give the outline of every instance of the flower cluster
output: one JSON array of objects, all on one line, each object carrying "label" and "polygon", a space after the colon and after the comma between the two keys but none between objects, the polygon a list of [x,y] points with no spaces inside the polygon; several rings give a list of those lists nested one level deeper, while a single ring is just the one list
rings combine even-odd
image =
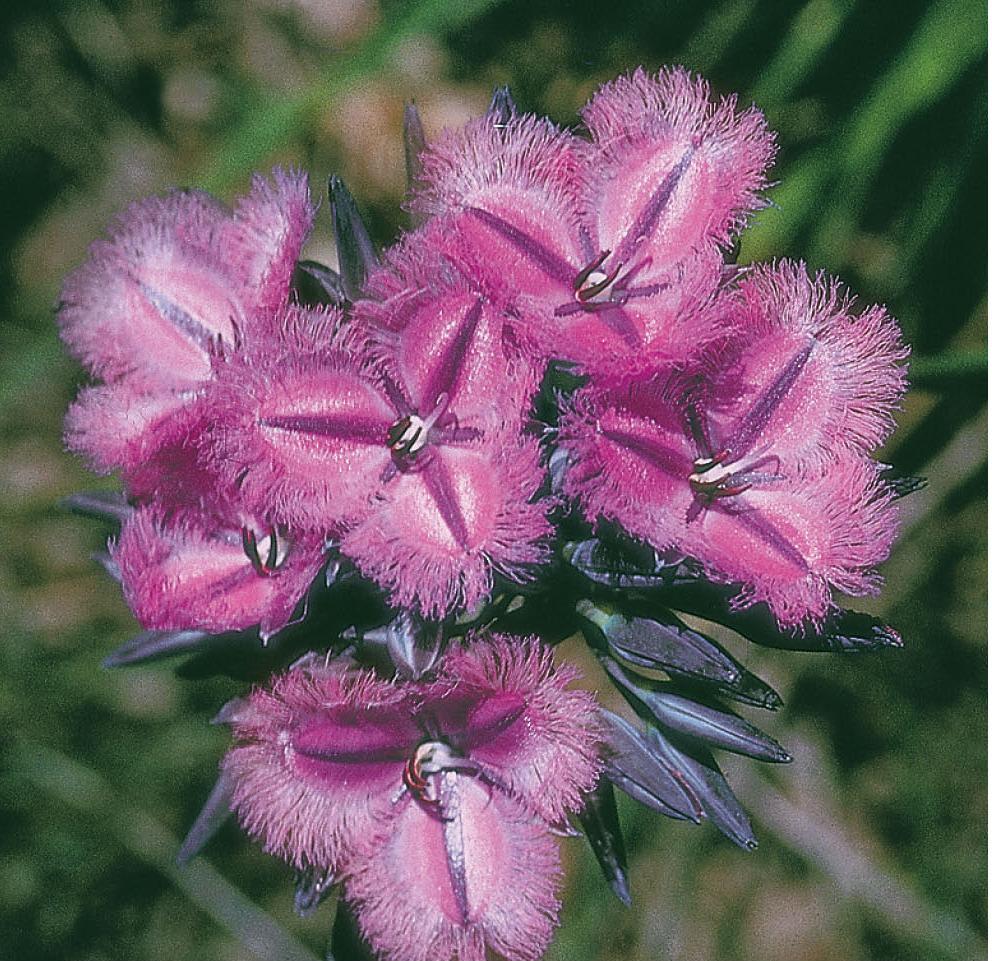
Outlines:
[{"label": "flower cluster", "polygon": [[[583,134],[519,112],[502,91],[487,114],[424,145],[415,114],[406,134],[415,159],[410,207],[419,224],[378,260],[343,186],[331,180],[342,276],[315,264],[319,296],[303,295],[300,257],[316,214],[305,175],[276,169],[230,211],[200,192],[179,192],[132,205],[65,284],[60,312],[64,340],[100,383],[84,390],[68,415],[68,443],[103,472],[120,471],[128,514],[110,553],[131,610],[148,631],[218,634],[255,629],[264,642],[301,623],[311,654],[229,714],[237,744],[223,765],[232,805],[247,830],[297,867],[340,882],[365,938],[387,958],[538,958],[555,919],[556,850],[548,834],[571,813],[610,810],[596,754],[613,783],[671,817],[709,818],[746,847],[754,838],[714,764],[674,745],[692,740],[778,762],[789,755],[738,716],[696,703],[677,685],[687,678],[722,696],[773,709],[778,695],[670,612],[676,609],[724,620],[759,642],[845,648],[898,642],[893,632],[838,609],[832,592],[871,593],[896,532],[895,488],[871,456],[888,436],[905,383],[905,346],[883,307],[859,308],[837,282],[789,261],[738,268],[727,253],[762,201],[775,144],[759,110],[712,98],[706,82],[674,68],[622,77],[600,89],[582,111]],[[651,726],[644,736],[614,715],[595,716],[590,696],[568,691],[534,632],[552,643],[581,629],[614,683]],[[382,616],[326,638],[306,629],[312,592],[324,596],[343,567],[382,598]],[[609,813],[586,828],[615,891],[628,897]],[[355,664],[384,636],[396,680]],[[404,661],[425,624],[441,639],[431,657]],[[650,591],[648,619],[625,608],[629,592]],[[628,671],[629,664],[668,671],[670,688]],[[581,586],[554,576],[569,565],[587,577]]]}]

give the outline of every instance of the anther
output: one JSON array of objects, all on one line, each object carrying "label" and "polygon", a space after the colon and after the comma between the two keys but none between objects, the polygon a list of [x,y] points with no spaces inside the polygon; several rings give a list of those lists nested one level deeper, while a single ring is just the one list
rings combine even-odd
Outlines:
[{"label": "anther", "polygon": [[261,555],[260,547],[255,531],[243,525],[241,532],[243,549],[255,572],[258,576],[268,577],[275,573],[280,566],[284,557],[280,557],[280,544],[275,529],[271,528],[266,542],[262,541],[265,547],[265,556],[264,561]]}]

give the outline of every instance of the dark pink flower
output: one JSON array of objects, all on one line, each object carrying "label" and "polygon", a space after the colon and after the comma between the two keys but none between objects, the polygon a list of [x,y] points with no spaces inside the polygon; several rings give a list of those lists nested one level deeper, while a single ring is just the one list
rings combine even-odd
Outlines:
[{"label": "dark pink flower", "polygon": [[434,680],[399,684],[314,657],[277,680],[270,691],[257,690],[231,720],[237,744],[226,757],[225,769],[234,781],[233,805],[244,827],[273,852],[300,867],[317,866],[341,878],[364,935],[383,958],[410,961],[440,957],[483,960],[487,947],[510,959],[535,959],[544,952],[557,919],[558,850],[549,830],[578,808],[598,776],[596,708],[591,694],[565,689],[576,673],[553,665],[551,651],[532,639],[475,637],[469,646],[447,656]]},{"label": "dark pink flower", "polygon": [[369,575],[392,591],[394,600],[433,617],[479,602],[491,590],[493,570],[519,580],[546,555],[542,541],[549,531],[542,504],[530,502],[542,480],[535,441],[523,439],[519,429],[537,379],[530,366],[510,362],[503,348],[504,318],[493,305],[466,285],[438,278],[431,288],[407,279],[402,300],[357,305],[355,318],[345,329],[346,344],[332,338],[322,350],[244,355],[219,375],[214,422],[207,441],[211,463],[228,482],[237,486],[249,507],[264,516],[340,536],[342,548]]},{"label": "dark pink flower", "polygon": [[733,97],[713,104],[706,83],[677,68],[651,77],[640,70],[600,89],[582,112],[592,142],[561,132],[549,122],[525,116],[498,125],[488,116],[440,139],[424,154],[424,191],[416,200],[417,209],[439,216],[452,215],[446,230],[459,233],[476,252],[475,262],[491,283],[512,291],[520,317],[547,354],[598,368],[618,357],[628,364],[648,352],[679,359],[713,334],[714,319],[707,306],[721,279],[721,249],[743,225],[748,213],[762,205],[758,195],[775,148],[758,110],[737,111]]},{"label": "dark pink flower", "polygon": [[178,192],[133,203],[112,227],[109,238],[92,245],[89,260],[65,281],[59,313],[64,341],[92,374],[107,383],[85,390],[69,414],[69,445],[91,458],[101,471],[123,466],[125,473],[143,464],[159,443],[172,443],[187,425],[173,421],[198,400],[202,387],[210,380],[214,356],[219,349],[232,347],[243,333],[271,336],[274,315],[288,300],[292,270],[314,218],[305,175],[275,170],[271,183],[256,175],[250,193],[230,211],[201,191]]},{"label": "dark pink flower", "polygon": [[713,577],[742,583],[741,602],[766,601],[784,625],[822,620],[829,608],[831,586],[855,595],[873,591],[879,582],[870,569],[884,559],[895,536],[896,521],[891,499],[867,455],[890,429],[892,409],[904,389],[903,350],[895,325],[878,306],[856,315],[836,285],[821,278],[811,281],[800,264],[757,268],[723,306],[728,342],[695,365],[661,366],[645,374],[583,389],[563,423],[562,440],[576,464],[566,479],[566,491],[579,499],[589,517],[606,516],[658,548],[675,548],[698,559]]},{"label": "dark pink flower", "polygon": [[145,629],[174,630],[196,629],[216,634],[258,625],[263,641],[284,627],[324,561],[323,541],[311,535],[293,533],[247,518],[240,524],[223,524],[211,515],[198,517],[188,512],[181,518],[165,518],[159,510],[148,507],[139,509],[126,523],[111,553],[120,570],[125,599],[137,619]]}]

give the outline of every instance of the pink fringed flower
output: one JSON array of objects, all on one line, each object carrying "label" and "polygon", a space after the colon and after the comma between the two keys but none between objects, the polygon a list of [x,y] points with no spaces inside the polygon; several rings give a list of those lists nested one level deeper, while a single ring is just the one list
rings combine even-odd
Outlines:
[{"label": "pink fringed flower", "polygon": [[518,580],[546,555],[542,543],[549,531],[542,503],[530,503],[542,480],[535,443],[520,436],[520,425],[537,377],[521,362],[518,374],[503,350],[504,318],[483,296],[465,285],[437,280],[436,287],[424,288],[415,280],[397,280],[409,294],[400,303],[359,303],[344,346],[332,339],[324,349],[262,357],[251,353],[219,375],[215,421],[208,439],[209,458],[223,477],[238,487],[250,508],[279,520],[340,536],[342,549],[367,574],[393,591],[394,600],[433,617],[477,603],[491,590],[493,570]]},{"label": "pink fringed flower", "polygon": [[891,500],[866,454],[883,439],[891,423],[891,412],[904,387],[903,350],[896,327],[878,306],[856,315],[835,283],[809,279],[801,265],[760,267],[725,304],[724,322],[729,331],[727,345],[696,365],[659,367],[645,375],[582,390],[563,425],[562,437],[576,464],[566,480],[566,491],[580,499],[589,517],[606,516],[659,548],[674,547],[698,559],[713,576],[743,584],[742,602],[765,600],[785,626],[823,619],[830,605],[830,586],[858,595],[874,590],[878,581],[868,570],[886,557],[897,527]]},{"label": "pink fringed flower", "polygon": [[498,126],[487,116],[435,142],[424,156],[424,191],[416,200],[417,208],[438,215],[454,214],[451,224],[476,251],[475,262],[493,284],[513,292],[518,313],[548,355],[599,368],[618,357],[628,365],[647,352],[681,360],[715,332],[709,300],[721,281],[721,249],[743,225],[748,213],[762,205],[758,196],[774,152],[773,139],[757,109],[737,113],[733,97],[712,104],[706,83],[677,68],[649,78],[642,70],[602,88],[582,112],[592,143],[562,132],[546,121],[517,116]]},{"label": "pink fringed flower", "polygon": [[513,961],[529,961],[543,954],[557,920],[558,857],[550,830],[581,806],[583,794],[594,786],[598,770],[596,708],[591,694],[566,690],[576,673],[553,665],[551,652],[535,640],[497,637],[475,637],[469,646],[447,656],[433,681],[399,684],[378,680],[372,674],[330,665],[316,657],[280,678],[270,691],[256,691],[231,720],[237,745],[223,763],[234,784],[233,805],[243,825],[270,850],[300,867],[315,866],[341,877],[364,936],[384,959],[410,961],[456,957],[464,961],[482,961],[488,948]]},{"label": "pink fringed flower", "polygon": [[202,192],[179,192],[134,203],[112,227],[109,239],[93,244],[89,260],[65,281],[59,315],[65,342],[91,373],[107,383],[84,391],[69,415],[69,446],[89,456],[99,470],[122,467],[126,474],[140,466],[161,446],[179,442],[190,429],[186,409],[195,404],[211,375],[213,354],[222,346],[231,348],[245,331],[270,336],[273,313],[288,300],[292,270],[314,218],[305,175],[275,170],[272,182],[255,176],[250,193],[230,211]]},{"label": "pink fringed flower", "polygon": [[257,626],[264,641],[285,626],[324,560],[323,542],[311,535],[293,535],[256,523],[224,525],[212,517],[188,514],[181,519],[166,519],[154,508],[141,508],[127,522],[111,552],[120,570],[125,597],[134,615],[146,629],[173,630],[199,629],[214,634]]}]

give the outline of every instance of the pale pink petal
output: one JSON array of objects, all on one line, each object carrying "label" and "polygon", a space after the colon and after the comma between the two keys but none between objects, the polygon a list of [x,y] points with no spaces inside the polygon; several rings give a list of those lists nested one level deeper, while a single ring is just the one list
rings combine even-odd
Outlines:
[{"label": "pale pink petal", "polygon": [[611,251],[611,260],[630,266],[647,259],[641,280],[658,279],[694,251],[709,245],[723,245],[744,225],[748,213],[764,205],[758,195],[774,153],[774,141],[760,112],[753,107],[739,113],[733,96],[713,104],[707,83],[678,67],[650,76],[641,69],[602,87],[581,113],[594,141],[584,152],[584,219],[598,249]]},{"label": "pale pink petal", "polygon": [[507,796],[474,778],[451,771],[441,774],[440,811],[406,798],[384,831],[368,842],[361,856],[355,858],[345,890],[346,899],[354,906],[363,936],[384,961],[485,961],[488,948],[509,961],[537,961],[549,945],[559,909],[556,893],[560,872],[556,843],[544,824]]},{"label": "pale pink petal", "polygon": [[[244,549],[241,530],[214,530],[194,522],[189,516],[166,521],[156,509],[142,508],[127,521],[116,544],[112,545],[112,555],[120,568],[125,599],[138,621],[147,629],[174,630],[194,629],[217,633],[260,625],[266,637],[285,625],[322,563],[322,545],[318,540],[277,535],[278,563],[271,571],[257,573]],[[258,532],[263,558],[266,554],[267,532]]]},{"label": "pale pink petal", "polygon": [[487,284],[481,274],[457,260],[458,236],[443,221],[433,220],[387,253],[385,265],[371,276],[368,286],[369,299],[356,304],[354,322],[367,331],[377,362],[389,368],[398,383],[402,384],[414,408],[426,416],[444,393],[461,424],[520,423],[544,369],[533,362],[533,351],[501,299],[498,284]]},{"label": "pale pink petal", "polygon": [[312,228],[315,211],[310,198],[307,174],[301,171],[276,167],[269,180],[258,174],[253,174],[250,193],[236,202],[232,217],[224,223],[218,242],[232,271],[246,290],[245,300],[251,307],[253,325],[264,327],[288,300],[292,273],[303,246]]},{"label": "pale pink petal", "polygon": [[507,286],[521,293],[545,297],[549,287],[569,291],[575,274],[590,259],[579,238],[577,207],[574,197],[578,140],[547,121],[530,116],[514,117],[504,126],[496,127],[489,116],[477,119],[458,131],[446,131],[422,153],[424,190],[413,199],[414,209],[433,215],[458,214],[448,228],[457,230],[476,251],[476,260],[501,274]]},{"label": "pale pink petal", "polygon": [[305,175],[274,170],[272,183],[256,175],[249,196],[239,201],[233,213],[202,191],[176,191],[162,198],[149,198],[132,204],[111,227],[108,239],[93,244],[88,261],[68,277],[63,288],[59,313],[63,336],[71,351],[97,376],[108,381],[126,377],[135,390],[187,389],[210,377],[211,352],[218,341],[232,344],[251,321],[264,328],[273,312],[289,298],[291,272],[314,219]]},{"label": "pale pink petal", "polygon": [[597,309],[571,310],[571,304],[556,306],[553,319],[548,321],[546,304],[537,309],[522,299],[519,308],[531,323],[532,335],[540,344],[546,356],[574,362],[591,374],[612,377],[625,374],[632,375],[661,363],[686,360],[721,334],[720,318],[712,300],[721,280],[723,262],[717,251],[709,250],[690,256],[661,283],[653,283],[650,278],[630,277],[630,299],[617,292],[618,306],[597,305]]},{"label": "pale pink petal", "polygon": [[470,609],[491,593],[493,571],[517,581],[533,577],[532,568],[547,558],[545,539],[550,532],[543,503],[529,503],[541,481],[535,444],[517,446],[512,439],[483,445],[445,446],[433,452],[426,466],[398,474],[385,484],[376,507],[366,520],[342,537],[341,552],[352,558],[366,575],[388,589],[396,606],[417,607],[426,617],[439,617],[454,609]]},{"label": "pale pink petal", "polygon": [[694,520],[684,547],[717,579],[741,584],[740,606],[764,600],[784,627],[821,622],[832,607],[831,588],[856,596],[877,593],[881,580],[873,569],[886,558],[897,533],[898,515],[892,497],[878,477],[878,465],[865,459],[845,455],[833,463],[819,479],[784,479],[777,484],[759,485],[724,504],[716,504]]},{"label": "pale pink petal", "polygon": [[63,337],[74,354],[97,376],[109,381],[126,376],[134,390],[161,390],[189,388],[209,377],[211,346],[217,339],[233,343],[235,327],[244,323],[250,303],[215,240],[230,215],[218,202],[200,192],[175,192],[163,198],[151,198],[132,204],[110,229],[110,238],[93,244],[88,261],[67,278],[63,288],[59,315]]},{"label": "pale pink petal", "polygon": [[73,452],[85,455],[91,466],[100,473],[109,473],[117,469],[129,472],[147,465],[163,447],[181,443],[188,437],[191,422],[190,408],[195,406],[199,395],[193,392],[164,391],[144,393],[133,390],[127,382],[84,388],[69,410],[66,419],[66,444]]},{"label": "pale pink petal", "polygon": [[894,427],[893,412],[906,389],[905,359],[908,353],[896,324],[878,305],[859,312],[838,282],[818,275],[811,281],[803,264],[784,262],[756,267],[727,302],[725,320],[731,331],[732,357],[724,356],[723,363],[735,363],[741,389],[730,410],[713,425],[723,444],[739,455],[772,445],[784,468],[821,469],[840,451],[869,452],[883,442]]},{"label": "pale pink petal", "polygon": [[379,818],[389,814],[401,788],[403,764],[421,736],[412,720],[406,692],[368,672],[345,671],[335,666],[310,665],[294,668],[277,680],[270,691],[254,690],[246,707],[238,712],[231,727],[237,744],[226,756],[223,769],[234,779],[233,807],[243,827],[269,851],[300,867],[311,865],[336,871],[344,869],[350,851],[365,844],[380,827]]},{"label": "pale pink petal", "polygon": [[535,639],[492,635],[485,637],[470,637],[464,647],[450,653],[443,662],[435,710],[443,730],[451,731],[452,744],[480,765],[487,776],[553,825],[562,823],[567,814],[581,808],[583,796],[595,786],[599,765],[597,754],[597,705],[591,692],[567,689],[579,676],[573,667],[555,667],[552,650]]},{"label": "pale pink petal", "polygon": [[324,354],[277,357],[263,363],[235,359],[221,374],[211,396],[213,423],[204,441],[206,457],[225,481],[238,487],[248,508],[288,524],[326,530],[367,513],[367,505],[391,459],[387,433],[397,415],[387,398],[364,372],[358,359],[343,351],[330,351]]},{"label": "pale pink petal", "polygon": [[629,532],[661,549],[680,545],[686,533],[687,516],[693,502],[689,482],[696,453],[686,432],[684,419],[679,403],[684,382],[680,370],[662,365],[652,374],[637,380],[622,380],[615,386],[598,388],[593,384],[577,392],[571,410],[564,413],[560,433],[560,444],[569,454],[572,465],[566,474],[564,492],[579,501],[586,516],[593,522],[601,517],[617,522]]}]

